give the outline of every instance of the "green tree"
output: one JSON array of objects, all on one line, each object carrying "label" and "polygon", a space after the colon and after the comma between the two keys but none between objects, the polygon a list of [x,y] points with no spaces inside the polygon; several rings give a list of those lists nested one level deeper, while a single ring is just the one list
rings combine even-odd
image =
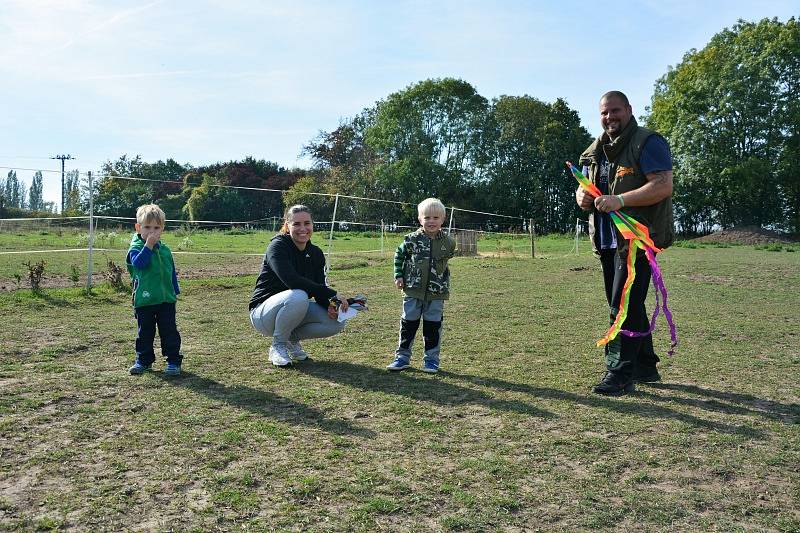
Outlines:
[{"label": "green tree", "polygon": [[297,204],[302,204],[308,206],[312,211],[315,220],[330,220],[333,212],[334,202],[334,198],[313,193],[325,193],[325,184],[310,174],[301,178],[290,187],[283,195],[283,200],[286,207]]},{"label": "green tree", "polygon": [[755,22],[739,21],[733,28],[721,30],[702,50],[690,50],[679,64],[657,81],[646,119],[647,124],[665,135],[671,143],[676,177],[675,200],[678,221],[684,231],[703,231],[715,224],[726,226],[744,224],[771,225],[795,231],[800,230],[800,189],[797,178],[797,166],[800,161],[800,59],[800,24],[792,17],[785,24],[770,18]]},{"label": "green tree", "polygon": [[[212,220],[239,221],[255,221],[283,214],[283,201],[280,192],[292,186],[306,172],[298,170],[287,170],[272,162],[248,157],[241,161],[234,161],[199,167],[191,170],[184,176],[184,192],[189,199],[193,196],[191,210],[187,208],[186,212],[197,213],[201,211],[208,213],[214,211],[213,206],[205,207],[201,205],[204,199],[215,199],[220,195],[211,192],[210,188],[223,186],[228,187],[225,194],[219,193],[231,202],[230,195],[238,196],[236,211],[225,212],[224,218],[216,218]],[[194,196],[194,188],[198,183],[205,187],[201,194]],[[206,178],[214,178],[209,182]]]},{"label": "green tree", "polygon": [[[303,153],[311,157],[314,163],[313,175],[314,191],[327,193],[388,200],[396,200],[391,191],[385,189],[379,181],[377,171],[380,161],[375,151],[366,140],[366,131],[374,122],[375,108],[368,108],[352,119],[343,120],[337,129],[331,132],[322,132],[304,148]],[[398,204],[350,199],[341,203],[337,212],[337,217],[366,222],[370,221],[375,223],[381,220],[398,220],[402,215],[403,211]],[[330,212],[332,207],[320,207]]]},{"label": "green tree", "polygon": [[540,232],[564,232],[573,222],[578,210],[574,200],[575,181],[565,171],[564,160],[580,153],[592,139],[581,125],[577,114],[561,98],[551,105],[529,96],[502,96],[492,102],[483,131],[480,154],[482,181],[482,209],[508,215],[534,219]]},{"label": "green tree", "polygon": [[[182,218],[182,210],[189,191],[184,191],[184,174],[191,168],[187,165],[181,165],[171,159],[149,163],[143,162],[138,154],[134,159],[124,155],[114,161],[107,161],[103,166],[99,178],[94,185],[95,210],[99,214],[115,216],[131,217],[135,216],[136,209],[141,205],[149,203],[158,203],[170,220]],[[85,204],[89,197],[85,197],[84,209],[88,208]]]},{"label": "green tree", "polygon": [[28,208],[33,211],[41,211],[44,209],[43,188],[43,177],[41,171],[36,171],[32,179],[30,188],[29,189],[29,195]]},{"label": "green tree", "polygon": [[81,214],[81,183],[80,172],[77,170],[66,171],[65,178],[64,193],[65,197],[64,214],[68,216],[77,216]]},{"label": "green tree", "polygon": [[193,188],[183,209],[190,220],[197,221],[203,220],[220,221],[236,220],[242,211],[243,202],[241,197],[235,189],[221,187],[217,178],[204,174],[200,185]]},{"label": "green tree", "polygon": [[386,196],[414,203],[428,196],[436,196],[446,203],[462,202],[471,195],[475,180],[475,164],[478,135],[487,111],[487,102],[468,82],[450,78],[424,80],[390,96],[385,100],[377,103],[373,122],[366,128],[365,138],[378,160],[375,170],[375,178]]},{"label": "green tree", "polygon": [[143,163],[138,155],[133,158],[123,155],[115,161],[108,161],[103,164],[99,178],[94,184],[95,190],[90,193],[94,195],[94,205],[96,213],[102,215],[126,217],[134,217],[138,206],[152,202],[153,194],[152,184],[148,182],[131,180],[123,178],[141,178]]},{"label": "green tree", "polygon": [[25,199],[26,193],[25,185],[17,177],[16,171],[10,170],[7,175],[4,185],[4,190],[3,195],[5,199],[4,204],[6,208],[13,208],[24,209],[26,205]]}]

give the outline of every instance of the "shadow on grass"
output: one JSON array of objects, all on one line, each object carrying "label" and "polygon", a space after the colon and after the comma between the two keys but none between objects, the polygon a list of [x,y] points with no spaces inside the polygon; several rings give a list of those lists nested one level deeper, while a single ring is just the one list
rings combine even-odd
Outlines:
[{"label": "shadow on grass", "polygon": [[789,424],[795,424],[800,423],[800,404],[784,404],[764,399],[748,394],[742,394],[731,392],[725,392],[693,385],[666,383],[652,383],[647,386],[657,389],[688,393],[709,398],[709,399],[688,398],[681,396],[661,396],[646,392],[644,393],[657,401],[667,401],[711,411],[716,411],[724,413],[760,416],[772,420],[780,421]]},{"label": "shadow on grass", "polygon": [[62,298],[55,297],[41,290],[35,291],[32,290],[30,297],[33,299],[43,300],[49,304],[56,307],[68,307],[75,308],[76,306],[74,303]]},{"label": "shadow on grass", "polygon": [[[735,434],[746,438],[761,439],[766,437],[764,432],[754,427],[733,425],[704,419],[681,411],[658,405],[649,404],[639,404],[593,394],[589,395],[582,395],[563,390],[539,387],[492,378],[447,372],[443,372],[446,376],[484,386],[527,394],[541,398],[562,400],[586,406],[603,408],[621,413],[637,415],[648,418],[674,419],[693,426],[728,434]],[[644,392],[639,386],[634,396],[641,396],[657,400],[662,399],[648,392]],[[728,413],[733,411],[720,410],[720,412]]]},{"label": "shadow on grass", "polygon": [[315,427],[330,433],[365,438],[375,438],[375,432],[355,426],[346,420],[326,418],[323,412],[275,394],[243,385],[228,385],[184,370],[179,377],[164,376],[162,372],[152,373],[171,385],[183,387],[207,397],[212,400],[291,424]]},{"label": "shadow on grass", "polygon": [[555,414],[523,402],[497,399],[483,392],[461,386],[439,379],[423,378],[421,372],[407,370],[400,373],[391,373],[368,366],[344,362],[314,360],[316,361],[296,366],[296,370],[322,380],[334,381],[367,391],[379,391],[385,393],[408,397],[416,400],[448,406],[452,405],[475,404],[498,410],[508,411],[543,418],[553,418]]}]

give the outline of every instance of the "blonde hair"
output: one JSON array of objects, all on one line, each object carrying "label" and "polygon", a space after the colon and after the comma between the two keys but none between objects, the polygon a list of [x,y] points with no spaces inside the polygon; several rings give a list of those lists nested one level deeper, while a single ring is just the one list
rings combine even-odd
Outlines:
[{"label": "blonde hair", "polygon": [[418,205],[418,216],[423,216],[427,215],[432,216],[439,216],[444,218],[446,214],[446,209],[443,203],[439,200],[435,198],[427,198]]},{"label": "blonde hair", "polygon": [[138,224],[156,223],[163,228],[164,226],[166,217],[164,212],[157,204],[147,204],[139,207],[136,212],[136,219]]},{"label": "blonde hair", "polygon": [[280,233],[288,233],[288,226],[292,221],[295,214],[302,212],[308,213],[313,220],[313,216],[310,207],[300,204],[296,204],[287,208],[284,217],[284,223],[281,228]]}]

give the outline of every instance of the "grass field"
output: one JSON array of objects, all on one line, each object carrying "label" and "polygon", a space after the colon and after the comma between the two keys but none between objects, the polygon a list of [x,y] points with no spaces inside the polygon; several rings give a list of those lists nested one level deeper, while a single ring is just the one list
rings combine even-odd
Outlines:
[{"label": "grass field", "polygon": [[[662,383],[638,386],[635,394],[615,399],[593,395],[589,389],[602,375],[601,351],[593,346],[607,318],[598,263],[588,254],[569,255],[570,239],[552,239],[552,249],[537,260],[519,257],[456,258],[452,261],[453,297],[446,305],[441,374],[433,376],[414,370],[392,375],[385,371],[396,341],[401,297],[392,287],[389,257],[336,259],[330,281],[343,293],[367,293],[371,309],[355,318],[341,336],[304,343],[315,359],[287,370],[273,368],[266,360],[268,341],[250,327],[246,308],[255,275],[185,280],[177,318],[184,342],[184,375],[173,379],[162,377],[160,361],[152,374],[129,376],[135,330],[128,294],[100,287],[89,297],[77,289],[0,292],[0,530],[262,531],[267,530],[362,531],[613,531],[800,531],[800,294],[800,254],[789,248],[675,246],[660,256],[681,343],[674,357],[661,363]],[[668,336],[662,321],[656,336],[657,351],[664,353]],[[190,255],[176,257],[183,269]]]}]

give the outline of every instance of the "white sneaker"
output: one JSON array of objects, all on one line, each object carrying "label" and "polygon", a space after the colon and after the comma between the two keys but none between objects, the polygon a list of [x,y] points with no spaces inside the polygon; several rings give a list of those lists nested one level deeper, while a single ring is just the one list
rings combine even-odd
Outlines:
[{"label": "white sneaker", "polygon": [[295,342],[289,341],[287,342],[288,350],[290,356],[293,361],[304,361],[310,358],[308,352],[304,351],[299,341]]},{"label": "white sneaker", "polygon": [[289,354],[287,344],[281,343],[279,344],[272,344],[269,350],[269,359],[272,364],[279,367],[285,367],[292,364],[292,360]]}]

